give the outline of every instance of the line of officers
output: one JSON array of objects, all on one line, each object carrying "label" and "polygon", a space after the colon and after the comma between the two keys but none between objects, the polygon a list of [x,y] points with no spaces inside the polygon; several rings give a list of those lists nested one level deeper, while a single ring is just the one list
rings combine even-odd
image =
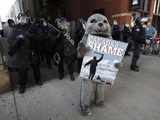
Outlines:
[{"label": "line of officers", "polygon": [[[41,78],[40,65],[42,61],[46,62],[49,68],[51,68],[51,66],[52,60],[58,67],[58,71],[60,80],[61,79],[63,79],[64,75],[64,59],[63,61],[64,57],[66,62],[68,60],[67,65],[71,79],[72,80],[74,80],[73,69],[76,58],[76,47],[78,43],[79,42],[75,42],[74,46],[71,46],[69,42],[65,37],[63,32],[55,27],[49,23],[44,19],[38,19],[34,21],[33,21],[28,17],[24,16],[21,16],[18,24],[14,24],[16,23],[11,19],[8,20],[9,29],[4,29],[3,34],[3,36],[7,38],[7,43],[6,47],[8,48],[7,51],[8,56],[7,59],[7,65],[9,73],[10,79],[12,85],[12,89],[15,89],[15,80],[14,75],[16,71],[18,74],[19,93],[24,93],[26,89],[26,87],[28,80],[28,71],[31,69],[33,72],[34,77],[36,85],[42,85],[43,83],[42,79]],[[67,49],[69,49],[68,54],[67,53]],[[64,49],[66,49],[65,51],[64,53]]]},{"label": "line of officers", "polygon": [[[61,37],[61,32],[57,29],[51,25],[49,27],[49,23],[43,19],[36,20],[33,24],[31,20],[32,19],[28,19],[25,17],[21,17],[18,24],[15,24],[14,20],[8,19],[8,24],[10,28],[5,32],[4,30],[4,37],[5,36],[7,36],[8,47],[8,51],[7,64],[9,72],[10,80],[12,84],[12,88],[14,89],[15,85],[14,77],[13,76],[14,72],[18,72],[19,78],[19,91],[20,93],[24,93],[26,89],[26,85],[28,80],[28,73],[29,69],[32,69],[34,77],[36,84],[40,85],[44,84],[41,78],[40,66],[41,60],[46,59],[49,68],[50,66],[51,68],[51,59],[53,58],[52,53],[56,51],[61,54],[55,54],[55,60],[58,65],[58,70],[60,79],[64,78],[64,71],[63,60],[60,64],[61,58],[65,57],[69,60],[66,61],[71,61],[68,65],[69,71],[71,78],[71,80],[74,80],[73,72],[73,66],[74,68],[73,62],[75,61],[76,57],[76,53],[73,54],[75,55],[66,56],[63,55],[62,50],[62,44],[64,43]],[[123,32],[125,33],[123,37],[123,39],[128,39],[128,32],[132,37],[132,39],[134,43],[133,56],[130,68],[134,71],[139,71],[139,67],[137,64],[137,62],[140,56],[141,48],[142,44],[145,44],[145,30],[142,25],[140,17],[135,20],[135,24],[130,34],[129,28],[128,30],[127,25]],[[76,47],[83,36],[84,32],[84,31],[83,26],[81,26],[78,31],[83,31],[79,37],[79,41],[76,42],[75,49],[76,51]],[[116,35],[114,37],[114,31],[112,27],[112,36],[114,40],[118,39]],[[48,37],[52,38],[51,42],[46,42],[49,38]],[[80,60],[79,67],[78,69],[80,70],[82,60]],[[69,53],[73,52],[72,48]],[[74,57],[74,60],[70,59]],[[5,34],[6,32],[8,34],[6,35]],[[35,30],[37,34],[35,34]],[[75,34],[79,33],[81,32],[78,32]]]},{"label": "line of officers", "polygon": [[[31,40],[33,36],[33,38],[38,37],[37,40],[41,37],[45,37],[43,35],[41,36],[36,36],[34,37],[34,29],[38,29],[36,28],[30,28],[31,26],[31,22],[30,20],[23,17],[21,17],[18,24],[14,24],[16,23],[11,19],[8,20],[9,30],[10,31],[6,31],[7,35],[8,49],[7,66],[8,66],[9,75],[12,87],[12,89],[15,89],[15,72],[19,73],[18,74],[19,93],[24,93],[26,89],[27,81],[28,83],[28,73],[29,69],[32,69],[34,77],[36,84],[40,85],[44,84],[43,83],[41,79],[40,66],[39,49],[40,45],[40,41],[35,41]],[[45,24],[43,21],[37,21],[37,27],[41,27],[44,28]],[[44,31],[39,31],[42,32],[40,33],[45,32],[46,29],[39,29]],[[41,44],[42,46],[44,45],[42,44]],[[5,35],[5,30],[4,33]]]}]

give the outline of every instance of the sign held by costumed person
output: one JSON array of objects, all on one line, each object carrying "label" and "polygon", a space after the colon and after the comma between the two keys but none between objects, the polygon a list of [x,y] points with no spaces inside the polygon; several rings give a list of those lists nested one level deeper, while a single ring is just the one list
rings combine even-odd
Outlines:
[{"label": "sign held by costumed person", "polygon": [[112,85],[113,85],[116,78],[117,74],[119,70],[117,66],[120,64],[123,58],[128,44],[127,44],[123,42],[113,40],[109,38],[99,37],[100,36],[89,35],[88,38],[86,45],[86,46],[89,50],[85,56],[84,56],[81,68],[80,77],[80,78],[88,80],[92,80],[98,82],[108,84],[106,83],[110,83]]}]

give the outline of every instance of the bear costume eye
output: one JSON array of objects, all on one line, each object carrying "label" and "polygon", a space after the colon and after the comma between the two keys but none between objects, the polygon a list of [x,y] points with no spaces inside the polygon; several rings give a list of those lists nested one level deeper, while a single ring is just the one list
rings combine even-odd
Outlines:
[{"label": "bear costume eye", "polygon": [[89,22],[94,23],[98,22],[95,20],[97,19],[93,19]]},{"label": "bear costume eye", "polygon": [[105,20],[102,22],[107,23],[107,21]]}]

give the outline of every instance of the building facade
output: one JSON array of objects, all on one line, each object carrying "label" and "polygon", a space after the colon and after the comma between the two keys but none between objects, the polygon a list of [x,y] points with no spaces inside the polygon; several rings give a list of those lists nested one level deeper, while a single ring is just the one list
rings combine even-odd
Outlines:
[{"label": "building facade", "polygon": [[153,23],[157,29],[159,34],[160,32],[160,0],[155,0],[153,11]]},{"label": "building facade", "polygon": [[12,8],[11,8],[9,16],[13,18],[20,12],[24,12],[33,17],[46,17],[52,20],[59,16],[63,16],[66,17],[71,20],[75,20],[81,18],[81,17],[86,18],[92,14],[95,13],[99,13],[103,14],[108,17],[108,18],[111,24],[113,20],[117,20],[119,24],[123,25],[124,24],[126,23],[131,24],[134,18],[139,16],[144,17],[150,17],[153,21],[154,25],[158,27],[160,23],[159,24],[160,19],[159,14],[160,16],[160,0],[16,0],[16,1]]},{"label": "building facade", "polygon": [[133,17],[141,16],[142,17],[146,17],[150,16],[152,19],[153,15],[153,12],[155,0],[67,0],[70,1],[70,13],[72,17],[73,18],[77,18],[83,16],[88,16],[93,13],[95,12],[99,12],[107,16],[110,22],[111,22],[115,19],[121,24],[129,23],[130,24],[133,19]]},{"label": "building facade", "polygon": [[[60,12],[63,13],[63,16],[66,16],[70,18],[71,19],[77,19],[81,17],[87,17],[94,13],[100,13],[106,15],[111,23],[115,19],[121,24],[129,23],[130,24],[133,19],[133,17],[142,16],[146,17],[151,16],[149,17],[153,18],[153,11],[155,3],[156,0],[67,0],[58,0],[62,2],[58,4],[63,4],[58,11],[62,11]],[[51,11],[56,11],[55,8],[57,7],[51,7],[54,3],[54,0],[53,1],[52,4],[49,4],[52,9],[49,10]],[[52,1],[53,0],[46,0],[48,1]],[[157,0],[158,1],[160,0]]]}]

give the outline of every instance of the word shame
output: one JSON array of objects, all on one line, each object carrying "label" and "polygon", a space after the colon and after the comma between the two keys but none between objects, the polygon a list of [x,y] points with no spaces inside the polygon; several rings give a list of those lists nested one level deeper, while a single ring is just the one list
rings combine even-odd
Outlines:
[{"label": "word shame", "polygon": [[[89,39],[87,44],[88,44],[89,47],[95,51],[102,53],[113,55],[117,56],[121,56],[120,57],[124,55],[125,51],[126,50],[119,47],[116,45],[108,44],[108,42],[104,41],[106,42],[92,39]],[[111,42],[114,40],[110,40]]]}]

